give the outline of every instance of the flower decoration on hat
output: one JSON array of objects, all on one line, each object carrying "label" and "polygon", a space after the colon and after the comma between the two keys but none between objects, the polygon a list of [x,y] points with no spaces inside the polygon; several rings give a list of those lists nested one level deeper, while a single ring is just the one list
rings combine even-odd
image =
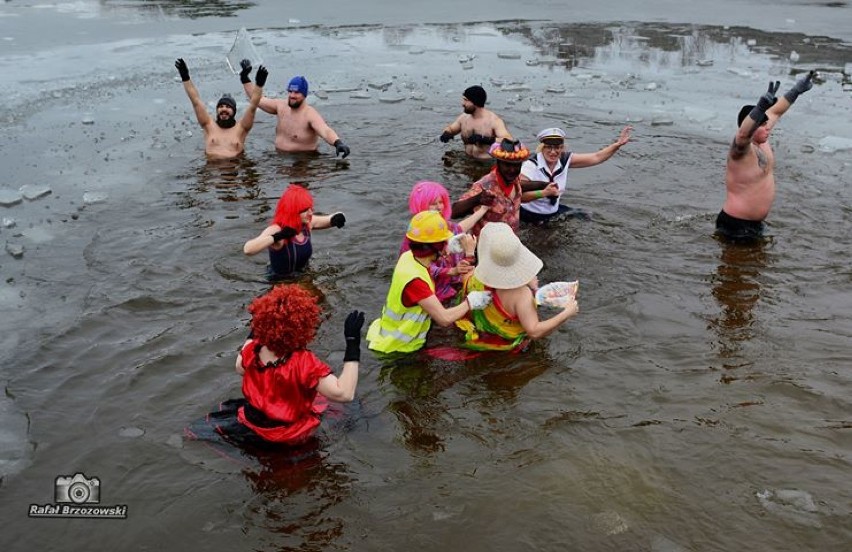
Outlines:
[{"label": "flower decoration on hat", "polygon": [[497,160],[512,163],[521,163],[527,160],[530,155],[530,151],[518,140],[503,139],[501,142],[492,144],[489,150],[490,156]]}]

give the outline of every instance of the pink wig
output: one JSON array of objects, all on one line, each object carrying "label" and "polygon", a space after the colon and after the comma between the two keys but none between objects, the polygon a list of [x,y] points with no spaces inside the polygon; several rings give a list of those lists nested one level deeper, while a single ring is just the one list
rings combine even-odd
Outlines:
[{"label": "pink wig", "polygon": [[409,199],[409,208],[412,215],[428,210],[430,205],[438,198],[442,199],[443,207],[441,214],[445,220],[450,220],[451,214],[451,207],[448,193],[445,187],[438,183],[430,181],[419,181],[413,186]]}]

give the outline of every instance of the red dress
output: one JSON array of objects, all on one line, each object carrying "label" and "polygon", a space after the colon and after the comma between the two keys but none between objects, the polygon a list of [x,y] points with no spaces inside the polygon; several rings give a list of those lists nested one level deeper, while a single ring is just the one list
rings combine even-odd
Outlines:
[{"label": "red dress", "polygon": [[254,340],[249,340],[240,352],[244,369],[242,391],[250,406],[239,408],[237,415],[238,420],[267,441],[296,444],[306,440],[320,423],[320,414],[325,410],[326,404],[325,398],[318,394],[316,388],[320,379],[331,374],[331,368],[308,350],[295,351],[289,357],[267,367],[262,364],[259,355],[261,344]]}]

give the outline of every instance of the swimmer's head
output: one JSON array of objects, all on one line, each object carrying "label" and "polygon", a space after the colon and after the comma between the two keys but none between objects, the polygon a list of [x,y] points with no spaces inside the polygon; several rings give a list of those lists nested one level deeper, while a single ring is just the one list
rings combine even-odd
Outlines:
[{"label": "swimmer's head", "polygon": [[[483,108],[487,100],[487,95],[484,89],[481,86],[475,85],[467,88],[463,94],[463,100],[467,100],[463,102],[464,113],[472,114],[478,108]],[[466,102],[470,102],[471,106],[464,105]]]},{"label": "swimmer's head", "polygon": [[[753,105],[744,105],[741,109],[738,115],[738,127],[742,125],[743,122],[748,115],[755,106]],[[758,126],[765,125],[768,121],[768,116],[764,113],[761,120],[758,122]]]},{"label": "swimmer's head", "polygon": [[304,101],[309,92],[308,81],[302,76],[294,76],[289,82],[287,87],[288,97],[288,105],[292,108],[298,108]]},{"label": "swimmer's head", "polygon": [[[229,95],[224,95],[217,101],[216,108],[217,113],[216,120],[217,124],[222,128],[232,128],[236,122],[235,118],[236,112],[236,101]],[[220,111],[220,107],[225,107],[230,108],[230,115],[225,111]]]},{"label": "swimmer's head", "polygon": [[282,228],[288,227],[300,232],[304,223],[302,213],[309,209],[313,209],[313,199],[309,191],[301,185],[292,182],[289,187],[283,192],[279,200],[272,220],[272,224],[276,224]]},{"label": "swimmer's head", "polygon": [[433,205],[440,201],[441,205],[440,213],[447,221],[451,216],[451,207],[448,192],[444,186],[436,182],[426,181],[419,181],[413,187],[409,197],[409,209],[412,215],[425,211],[430,210]]},{"label": "swimmer's head", "polygon": [[321,310],[317,303],[317,298],[298,284],[276,285],[271,291],[255,299],[247,308],[252,317],[250,325],[254,339],[280,357],[289,355],[296,351],[305,349],[314,338],[320,322]]}]

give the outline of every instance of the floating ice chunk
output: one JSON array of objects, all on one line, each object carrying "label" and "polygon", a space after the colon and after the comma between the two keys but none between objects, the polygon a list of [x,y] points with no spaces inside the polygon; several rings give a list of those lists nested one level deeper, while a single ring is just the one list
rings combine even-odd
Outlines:
[{"label": "floating ice chunk", "polygon": [[327,93],[342,93],[360,91],[359,87],[330,87],[325,89]]},{"label": "floating ice chunk", "polygon": [[313,95],[322,100],[328,99],[328,94],[323,90],[314,90]]},{"label": "floating ice chunk", "polygon": [[384,103],[399,103],[405,100],[405,96],[382,96],[378,98],[379,102]]},{"label": "floating ice chunk", "polygon": [[410,94],[410,98],[413,100],[418,101],[425,101],[426,97],[424,93],[419,91],[415,91]]},{"label": "floating ice chunk", "polygon": [[732,67],[728,67],[727,71],[736,75],[746,77],[750,77],[752,74],[750,70]]},{"label": "floating ice chunk", "polygon": [[757,43],[756,39],[748,39],[747,41],[747,45],[750,46],[755,46]]},{"label": "floating ice chunk", "polygon": [[49,242],[54,239],[54,235],[42,226],[38,226],[29,228],[23,231],[22,235],[31,241],[37,244]]},{"label": "floating ice chunk", "polygon": [[820,527],[821,523],[817,517],[818,509],[810,493],[801,490],[789,489],[770,490],[766,489],[755,494],[764,509],[777,515],[809,526]]},{"label": "floating ice chunk", "polygon": [[847,75],[852,75],[852,63],[846,63],[843,70],[843,73]]},{"label": "floating ice chunk", "polygon": [[529,107],[529,111],[533,113],[540,113],[544,111],[544,107],[540,105],[532,105]]},{"label": "floating ice chunk", "polygon": [[566,91],[566,89],[562,87],[547,87],[544,91],[548,93],[560,94],[564,94]]},{"label": "floating ice chunk", "polygon": [[9,207],[17,204],[22,201],[22,194],[18,191],[7,189],[0,189],[0,206]]},{"label": "floating ice chunk", "polygon": [[247,58],[252,64],[254,68],[263,63],[262,59],[257,52],[252,42],[247,30],[243,27],[237,33],[234,43],[226,56],[226,60],[232,72],[237,75],[241,70],[240,61]]},{"label": "floating ice chunk", "polygon": [[372,97],[370,93],[366,91],[359,91],[352,94],[350,94],[350,98],[357,99],[369,99]]},{"label": "floating ice chunk", "polygon": [[379,80],[375,80],[368,83],[368,86],[371,88],[377,89],[385,91],[393,84],[393,80],[384,79]]},{"label": "floating ice chunk", "polygon": [[713,59],[705,59],[703,60],[698,60],[696,63],[697,66],[702,67],[711,66],[715,63]]},{"label": "floating ice chunk", "polygon": [[17,223],[16,223],[15,219],[8,217],[4,217],[0,223],[1,224],[3,228],[7,228],[7,229],[15,227]]},{"label": "floating ice chunk", "polygon": [[11,243],[7,242],[5,246],[6,252],[14,258],[19,259],[23,257],[24,252],[24,248],[22,244]]},{"label": "floating ice chunk", "polygon": [[289,18],[288,21],[288,23],[293,24],[298,24],[302,22],[299,19],[295,18]]},{"label": "floating ice chunk", "polygon": [[137,438],[142,436],[145,432],[142,428],[136,427],[130,426],[132,427],[122,427],[119,432],[120,437]]},{"label": "floating ice chunk", "polygon": [[48,186],[44,185],[40,186],[32,185],[25,185],[20,188],[21,193],[25,199],[32,201],[40,198],[52,193],[52,189]]},{"label": "floating ice chunk", "polygon": [[790,61],[794,63],[798,61],[800,59],[800,55],[794,50],[790,53],[789,57]]},{"label": "floating ice chunk", "polygon": [[84,205],[91,205],[105,202],[109,196],[105,193],[101,192],[84,192],[83,197],[83,201]]},{"label": "floating ice chunk", "polygon": [[511,92],[526,91],[530,91],[530,86],[526,84],[520,83],[510,83],[503,86],[502,89],[504,91]]},{"label": "floating ice chunk", "polygon": [[505,59],[520,59],[521,57],[522,56],[518,53],[514,52],[499,52],[497,55],[498,58]]},{"label": "floating ice chunk", "polygon": [[409,54],[414,55],[419,55],[425,53],[425,48],[421,47],[413,47],[409,50]]},{"label": "floating ice chunk", "polygon": [[835,153],[839,151],[844,151],[852,149],[852,138],[849,138],[837,136],[826,136],[819,141],[818,147],[821,152],[830,153]]},{"label": "floating ice chunk", "polygon": [[689,106],[684,108],[684,116],[691,121],[700,123],[704,123],[715,118],[718,115],[715,111]]},{"label": "floating ice chunk", "polygon": [[474,68],[474,65],[471,63],[463,63],[460,67],[464,70],[470,70]]},{"label": "floating ice chunk", "polygon": [[672,118],[665,116],[655,116],[651,121],[651,126],[669,126],[675,124]]},{"label": "floating ice chunk", "polygon": [[468,63],[474,60],[476,56],[471,54],[467,55],[460,55],[458,59],[459,63],[463,64]]},{"label": "floating ice chunk", "polygon": [[93,125],[95,122],[94,118],[90,116],[86,116],[81,119],[81,123],[85,125]]},{"label": "floating ice chunk", "polygon": [[654,82],[650,82],[645,86],[645,90],[652,91],[657,90],[658,86],[658,84]]}]

